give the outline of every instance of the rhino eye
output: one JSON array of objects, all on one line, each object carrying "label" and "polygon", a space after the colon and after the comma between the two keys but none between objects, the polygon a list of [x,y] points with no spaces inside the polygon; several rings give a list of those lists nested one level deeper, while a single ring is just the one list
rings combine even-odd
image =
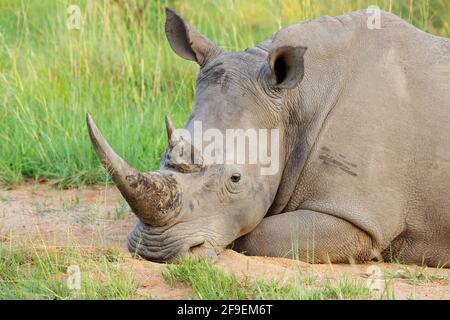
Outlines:
[{"label": "rhino eye", "polygon": [[233,183],[238,183],[240,181],[241,177],[241,175],[236,173],[237,174],[233,174],[230,179]]}]

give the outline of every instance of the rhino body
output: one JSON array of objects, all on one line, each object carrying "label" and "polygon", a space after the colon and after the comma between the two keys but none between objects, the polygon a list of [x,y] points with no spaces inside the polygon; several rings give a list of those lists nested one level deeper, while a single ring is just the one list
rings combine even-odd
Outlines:
[{"label": "rhino body", "polygon": [[[197,62],[200,66],[195,105],[184,129],[192,132],[195,119],[208,128],[278,128],[282,134],[279,148],[281,167],[278,174],[260,177],[250,165],[201,165],[190,163],[176,147],[191,148],[186,142],[172,137],[173,125],[167,120],[169,146],[162,158],[160,172],[143,174],[131,168],[110,149],[88,116],[88,123],[94,145],[103,163],[111,172],[114,180],[141,221],[129,236],[129,249],[150,260],[169,261],[196,247],[205,247],[206,256],[213,256],[227,246],[250,255],[294,257],[311,262],[361,262],[375,259],[392,260],[434,266],[443,265],[450,260],[450,40],[424,33],[393,14],[381,12],[381,29],[368,29],[369,12],[359,11],[337,17],[324,17],[287,27],[259,45],[237,53],[224,53],[172,11],[167,9],[166,32],[170,45],[178,55]],[[222,186],[234,189],[232,197],[222,195]],[[166,213],[163,206],[171,208],[171,215]]]}]

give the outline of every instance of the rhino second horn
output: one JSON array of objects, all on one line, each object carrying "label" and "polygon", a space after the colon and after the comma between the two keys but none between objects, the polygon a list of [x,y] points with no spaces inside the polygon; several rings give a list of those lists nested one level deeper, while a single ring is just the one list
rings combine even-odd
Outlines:
[{"label": "rhino second horn", "polygon": [[165,118],[165,122],[167,134],[168,142],[170,147],[173,148],[179,141],[174,134],[174,133],[176,129],[170,116],[166,114]]},{"label": "rhino second horn", "polygon": [[181,205],[181,191],[175,179],[169,174],[165,174],[160,172],[142,173],[131,167],[118,155],[114,151],[103,137],[97,127],[90,115],[86,113],[86,120],[91,141],[98,156],[102,164],[108,172],[119,190],[135,214],[145,223],[154,226],[162,226],[167,224],[177,216],[180,211]]},{"label": "rhino second horn", "polygon": [[200,170],[203,166],[203,159],[201,154],[190,141],[186,141],[182,136],[176,136],[174,133],[176,129],[174,125],[170,116],[166,114],[165,119],[166,130],[167,134],[169,147],[169,153],[178,143],[184,143],[184,150],[189,150],[189,154],[191,155],[191,159],[189,159],[189,164],[172,164],[172,168],[176,168],[178,171],[185,172],[196,172]]}]

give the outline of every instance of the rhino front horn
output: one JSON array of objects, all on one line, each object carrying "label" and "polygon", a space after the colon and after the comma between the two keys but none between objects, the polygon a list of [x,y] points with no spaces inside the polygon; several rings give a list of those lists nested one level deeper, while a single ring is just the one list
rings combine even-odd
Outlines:
[{"label": "rhino front horn", "polygon": [[169,223],[179,214],[181,207],[181,191],[174,177],[169,173],[154,172],[146,173],[142,173],[131,167],[118,155],[114,151],[103,137],[89,114],[86,114],[86,120],[91,141],[98,156],[103,166],[109,173],[112,179],[123,196],[130,206],[133,211],[140,219],[144,223],[154,226],[163,226]]}]

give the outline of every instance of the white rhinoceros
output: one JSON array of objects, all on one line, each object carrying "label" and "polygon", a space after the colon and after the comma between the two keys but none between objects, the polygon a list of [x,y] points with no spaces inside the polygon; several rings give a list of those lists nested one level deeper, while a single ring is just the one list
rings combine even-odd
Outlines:
[{"label": "white rhinoceros", "polygon": [[185,131],[194,135],[195,122],[200,122],[204,128],[224,133],[228,128],[279,130],[279,139],[277,144],[279,168],[274,174],[260,174],[263,164],[205,163],[198,146],[190,143],[186,137],[175,135],[170,119],[166,120],[169,142],[158,172],[140,173],[127,165],[108,145],[89,116],[87,120],[93,145],[104,166],[109,170],[115,183],[140,220],[129,236],[129,249],[150,260],[169,261],[200,245],[205,256],[213,256],[228,246],[250,255],[294,257],[313,262],[334,262],[365,261],[378,258],[435,266],[445,264],[450,258],[450,40],[423,32],[393,14],[381,12],[379,28],[368,28],[369,12],[359,11],[337,17],[325,17],[284,28],[258,46],[239,52],[225,52],[184,22],[176,13],[167,8],[166,32],[171,48],[181,57],[197,62],[200,67],[193,111],[185,126]]}]

